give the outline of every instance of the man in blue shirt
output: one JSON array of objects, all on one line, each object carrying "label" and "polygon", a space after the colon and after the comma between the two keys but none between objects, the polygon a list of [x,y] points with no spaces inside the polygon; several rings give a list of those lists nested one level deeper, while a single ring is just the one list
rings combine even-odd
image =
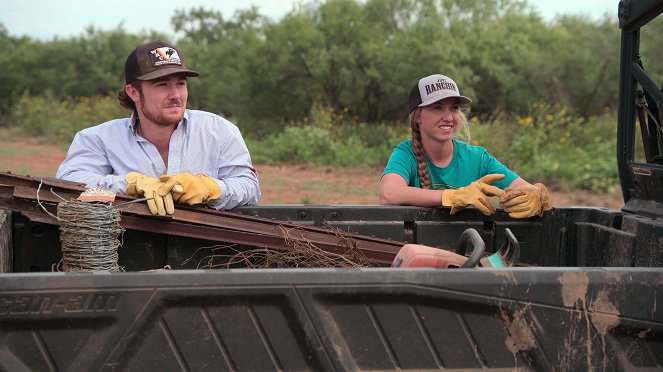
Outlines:
[{"label": "man in blue shirt", "polygon": [[200,76],[198,72],[187,69],[182,54],[174,45],[161,41],[153,41],[138,46],[128,57],[125,63],[125,87],[118,91],[118,100],[122,106],[133,111],[131,117],[113,120],[83,130],[76,134],[66,158],[59,168],[56,176],[62,179],[84,183],[90,188],[101,188],[116,192],[123,192],[133,196],[149,198],[147,203],[152,213],[162,215],[174,213],[174,203],[205,204],[216,209],[230,209],[240,205],[257,203],[261,195],[257,173],[253,167],[247,147],[237,126],[214,113],[186,109],[188,95],[187,78]]}]

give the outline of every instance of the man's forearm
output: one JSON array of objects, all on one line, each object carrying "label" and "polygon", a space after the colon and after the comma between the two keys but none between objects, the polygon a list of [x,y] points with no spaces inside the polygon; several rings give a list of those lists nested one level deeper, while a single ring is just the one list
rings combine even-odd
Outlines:
[{"label": "man's forearm", "polygon": [[237,206],[246,205],[252,205],[257,204],[260,198],[261,194],[257,178],[252,176],[241,176],[237,177],[225,178],[222,180],[217,180],[221,188],[221,197],[209,202],[208,206],[215,209],[231,209]]}]

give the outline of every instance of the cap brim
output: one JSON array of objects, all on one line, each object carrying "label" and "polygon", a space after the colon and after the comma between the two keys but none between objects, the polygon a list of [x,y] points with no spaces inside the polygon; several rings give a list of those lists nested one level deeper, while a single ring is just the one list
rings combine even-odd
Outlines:
[{"label": "cap brim", "polygon": [[178,68],[172,67],[174,68],[162,68],[147,74],[140,76],[135,79],[140,80],[151,80],[170,75],[174,74],[183,73],[188,77],[197,77],[200,75],[198,72],[186,69]]},{"label": "cap brim", "polygon": [[472,101],[471,99],[465,96],[460,95],[458,96],[450,96],[441,98],[437,97],[433,97],[428,100],[421,103],[418,107],[422,107],[427,106],[439,101],[452,98],[457,98],[459,101],[459,105],[464,106],[468,105],[473,102]]}]

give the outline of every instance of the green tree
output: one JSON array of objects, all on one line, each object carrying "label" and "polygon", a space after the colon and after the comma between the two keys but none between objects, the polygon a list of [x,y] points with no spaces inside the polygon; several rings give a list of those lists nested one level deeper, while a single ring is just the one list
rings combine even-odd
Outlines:
[{"label": "green tree", "polygon": [[[177,40],[169,40],[165,34],[149,30],[138,35],[127,34],[121,26],[105,31],[90,27],[78,37],[45,41],[11,37],[0,24],[0,114],[6,113],[25,91],[33,96],[51,93],[53,98],[73,97],[114,94],[123,85],[122,74],[125,57],[138,43],[159,38],[173,42],[182,49],[190,68],[201,72],[201,79],[191,79],[190,107],[210,110],[246,123],[271,122],[278,126],[304,118],[320,105],[345,114],[332,117],[371,123],[401,121],[407,116],[406,98],[410,88],[420,77],[435,73],[449,74],[458,82],[463,92],[473,98],[473,113],[489,120],[510,112],[524,115],[533,102],[562,103],[578,115],[587,117],[598,114],[616,102],[619,49],[619,31],[616,18],[594,21],[582,17],[566,16],[547,23],[523,0],[326,0],[299,6],[274,23],[253,7],[239,11],[227,20],[217,11],[199,8],[177,10],[171,20]],[[642,50],[645,66],[660,81],[662,74],[658,63],[663,21],[656,20],[646,28],[653,37],[643,38]]]},{"label": "green tree", "polygon": [[663,17],[659,16],[641,29],[641,41],[640,52],[643,61],[643,65],[658,86],[663,87],[663,66],[660,62],[663,58],[663,48],[660,47],[663,45]]},{"label": "green tree", "polygon": [[[89,26],[83,35],[63,42],[63,57],[66,63],[66,72],[60,76],[60,92],[73,97],[83,96],[87,97],[99,95],[113,94],[124,85],[124,65],[127,55],[138,45],[146,40],[142,37],[128,35],[121,26],[109,31],[102,31]],[[53,70],[59,70],[56,66]],[[161,38],[157,35],[152,35]]]},{"label": "green tree", "polygon": [[288,121],[302,118],[307,115],[312,102],[321,98],[322,83],[318,75],[319,63],[317,54],[324,40],[323,36],[316,27],[311,17],[307,14],[305,9],[300,12],[286,15],[279,24],[270,25],[266,28],[264,41],[254,51],[255,55],[248,63],[249,69],[254,72],[248,78],[248,87],[254,111],[247,114],[257,118],[271,118],[275,120]]},{"label": "green tree", "polygon": [[192,106],[202,108],[229,116],[241,116],[247,112],[251,112],[251,99],[248,81],[251,77],[251,72],[247,70],[255,56],[256,43],[264,39],[263,30],[269,22],[267,18],[259,14],[256,7],[245,10],[241,10],[235,13],[233,20],[224,20],[220,13],[199,8],[187,12],[178,10],[172,20],[176,32],[184,33],[184,37],[177,43],[186,56],[189,67],[201,73],[201,79],[190,79],[191,92],[190,99]]},{"label": "green tree", "polygon": [[585,117],[600,114],[605,107],[616,108],[618,94],[620,33],[616,21],[606,19],[597,24],[582,17],[572,16],[564,16],[558,20],[558,32],[561,37],[561,42],[550,50],[555,53],[555,67],[551,74],[551,88],[555,90],[550,94],[554,102],[560,102],[573,108],[576,114]]},{"label": "green tree", "polygon": [[145,38],[126,34],[121,27],[110,31],[102,31],[89,27],[83,36],[66,39],[55,39],[51,41],[39,41],[28,38],[16,39],[8,38],[8,43],[2,43],[3,52],[0,58],[0,62],[7,67],[0,70],[0,83],[6,90],[2,97],[10,97],[2,100],[1,107],[8,108],[23,92],[28,92],[32,95],[44,95],[51,91],[55,98],[78,97],[113,94],[124,84],[123,80],[124,62],[127,55]]},{"label": "green tree", "polygon": [[[26,43],[28,39],[18,39],[10,36],[4,24],[0,23],[0,63],[3,67],[0,71],[0,118],[6,115],[14,104],[18,99],[17,88],[21,85],[20,66],[16,61],[17,56],[16,51],[21,43]],[[4,126],[4,120],[0,120],[0,126]]]}]

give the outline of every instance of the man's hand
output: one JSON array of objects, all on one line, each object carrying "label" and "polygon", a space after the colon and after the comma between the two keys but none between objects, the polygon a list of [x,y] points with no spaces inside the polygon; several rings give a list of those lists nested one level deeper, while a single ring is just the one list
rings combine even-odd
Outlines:
[{"label": "man's hand", "polygon": [[495,208],[489,200],[489,196],[502,196],[506,193],[497,187],[490,184],[504,178],[504,174],[490,174],[485,176],[465,187],[462,187],[456,190],[448,189],[444,190],[442,196],[442,205],[452,207],[450,214],[452,215],[470,205],[472,205],[485,215],[489,215],[495,212]]},{"label": "man's hand", "polygon": [[509,216],[513,218],[525,218],[537,215],[542,216],[544,211],[552,209],[552,203],[550,194],[546,187],[540,183],[533,185],[527,185],[508,190],[500,199],[500,203]]},{"label": "man's hand", "polygon": [[174,212],[174,204],[171,192],[169,192],[162,195],[158,194],[158,190],[164,183],[154,178],[135,172],[130,172],[124,177],[128,183],[126,194],[136,197],[143,197],[148,198],[147,204],[151,213],[160,215],[173,214]]},{"label": "man's hand", "polygon": [[[164,195],[173,192],[173,201],[190,205],[206,203],[210,200],[219,198],[221,195],[220,187],[214,179],[202,173],[194,175],[190,173],[181,173],[176,175],[164,175],[159,178],[164,183],[159,190],[159,195]],[[180,192],[176,189],[179,184],[183,190]]]}]

